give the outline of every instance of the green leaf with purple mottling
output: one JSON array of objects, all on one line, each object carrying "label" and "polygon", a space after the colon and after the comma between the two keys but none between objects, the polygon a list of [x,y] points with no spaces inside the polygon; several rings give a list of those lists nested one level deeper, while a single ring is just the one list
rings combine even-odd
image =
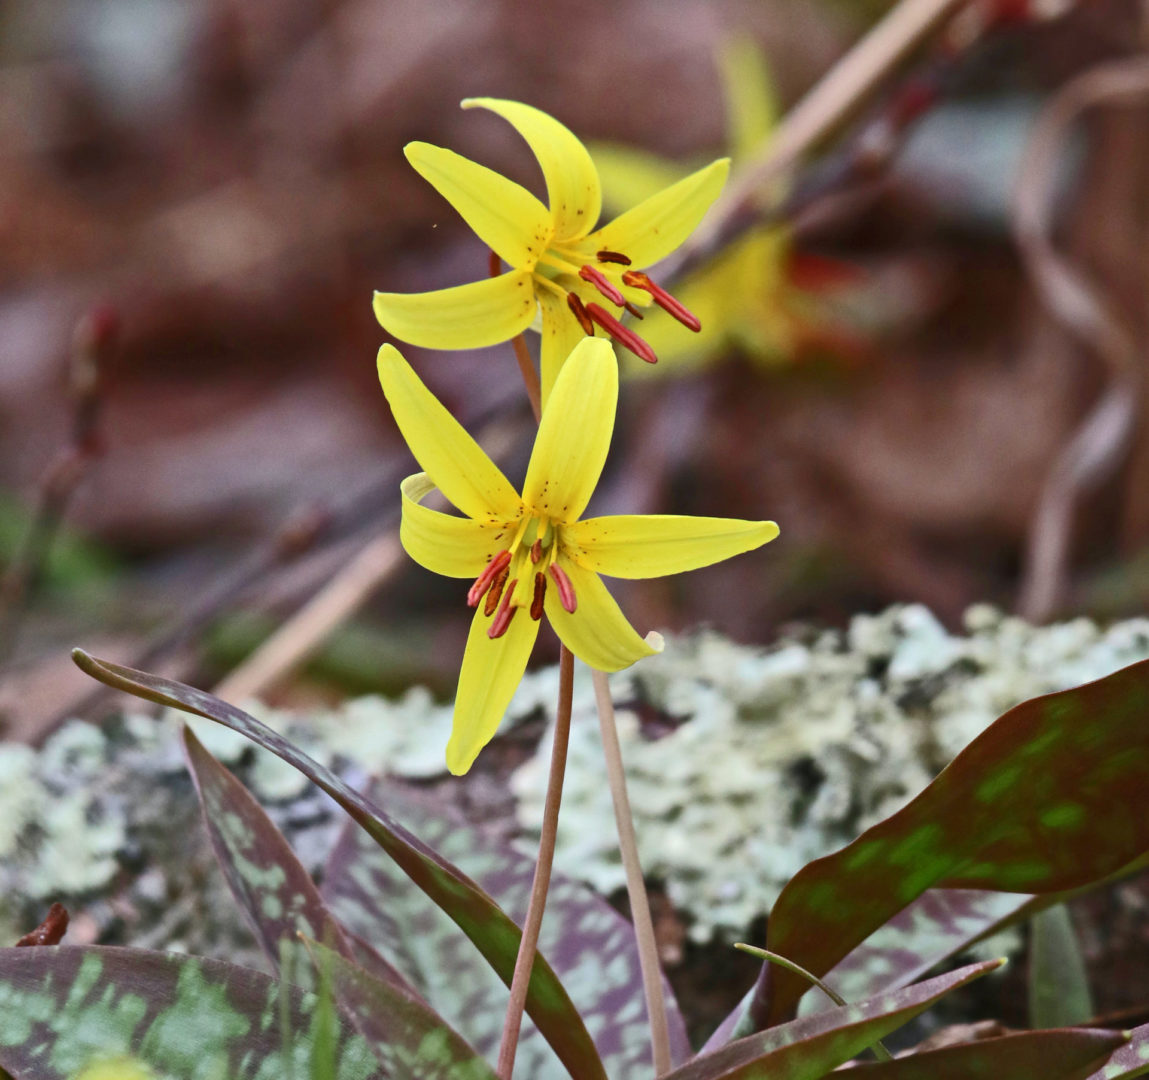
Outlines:
[{"label": "green leaf with purple mottling", "polygon": [[[769,918],[767,946],[821,976],[879,927],[930,888],[970,888],[1047,894],[1077,888],[1111,875],[1149,850],[1149,785],[1144,784],[1144,762],[1149,759],[1149,661],[1143,661],[1086,686],[1033,699],[1007,712],[969,745],[917,798],[837,853],[808,863],[784,888]],[[766,977],[752,1014],[759,1027],[777,1023],[789,1015],[808,986],[785,970],[774,970]]]},{"label": "green leaf with purple mottling", "polygon": [[854,1005],[843,1006],[815,1016],[804,1017],[733,1042],[709,1054],[702,1055],[665,1076],[662,1080],[817,1080],[919,1014],[943,996],[1002,965],[1000,960],[972,965],[901,990],[891,992]]},{"label": "green leaf with purple mottling", "polygon": [[364,970],[314,942],[307,945],[330,980],[337,1001],[370,1045],[389,1076],[409,1078],[413,1080],[497,1080],[495,1072],[468,1044],[419,998],[373,977]]},{"label": "green leaf with purple mottling", "polygon": [[[0,1065],[21,1080],[69,1080],[94,1060],[130,1054],[148,1064],[161,1080],[280,1080],[287,1076],[308,1077],[320,1015],[317,997],[243,967],[185,955],[121,948],[55,946],[0,949]],[[384,1080],[379,1064],[348,1018],[336,1014],[336,1080]]]},{"label": "green leaf with purple mottling", "polygon": [[849,1075],[857,1080],[1083,1080],[1117,1048],[1125,1044],[1126,1036],[1122,1033],[1097,1029],[1064,1028],[1007,1035],[914,1054],[886,1063],[860,1066]]},{"label": "green leaf with purple mottling", "polygon": [[[347,927],[379,948],[478,1051],[493,1059],[500,1039],[506,1000],[506,990],[449,920],[399,873],[360,830],[347,829],[336,846],[323,875],[321,893],[331,909]],[[594,1037],[598,1051],[611,1080],[646,1080],[650,1073],[650,1033],[643,1002],[641,974],[632,924],[586,887],[557,874],[553,875],[539,941]],[[425,792],[390,780],[370,792],[420,837],[488,890],[515,919],[525,915],[534,868],[533,860],[477,827],[449,817]],[[526,1022],[515,1061],[523,1074],[538,1079],[567,1075],[535,1027]],[[664,980],[673,1062],[685,1061],[691,1054],[684,1024],[669,986]]]},{"label": "green leaf with purple mottling", "polygon": [[[73,659],[86,673],[112,687],[152,701],[198,715],[236,731],[293,765],[336,801],[444,912],[456,923],[508,986],[511,981],[521,933],[517,926],[479,886],[380,809],[282,737],[241,710],[209,694],[180,683],[94,658],[78,649],[73,651]],[[540,952],[536,957],[529,986],[527,1011],[571,1073],[585,1080],[606,1080],[606,1075],[587,1029],[550,965]]]}]

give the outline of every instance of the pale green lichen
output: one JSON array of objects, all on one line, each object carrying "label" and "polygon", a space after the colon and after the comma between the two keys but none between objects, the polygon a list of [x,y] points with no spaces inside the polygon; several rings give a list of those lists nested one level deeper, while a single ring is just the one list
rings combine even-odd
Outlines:
[{"label": "pale green lichen", "polygon": [[[806,862],[835,850],[901,806],[998,715],[1030,697],[1090,681],[1149,655],[1149,620],[1134,620],[1103,630],[1084,618],[1040,629],[981,605],[967,613],[965,636],[951,635],[921,606],[908,606],[854,619],[845,633],[829,632],[763,649],[738,646],[708,632],[669,642],[665,652],[611,678],[643,865],[648,875],[664,881],[670,898],[689,919],[696,940],[743,935],[754,918],[767,913],[785,882]],[[576,697],[556,867],[608,894],[624,885],[592,702],[584,686]],[[548,739],[512,779],[522,825],[534,830],[539,824],[550,747]],[[534,676],[521,695],[553,711],[555,675],[547,671]],[[638,718],[653,711],[670,730],[657,738],[644,733]]]}]

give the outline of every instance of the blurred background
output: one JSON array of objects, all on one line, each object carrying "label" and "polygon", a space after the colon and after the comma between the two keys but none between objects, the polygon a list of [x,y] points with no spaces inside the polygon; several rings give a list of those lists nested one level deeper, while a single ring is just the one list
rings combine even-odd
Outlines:
[{"label": "blurred background", "polygon": [[[528,148],[499,117],[458,110],[460,98],[484,94],[526,100],[563,120],[599,154],[609,203],[625,208],[632,190],[723,153],[751,167],[775,124],[893,4],[852,0],[578,0],[7,0],[0,9],[0,598],[0,712],[6,737],[35,739],[84,705],[89,688],[66,659],[72,644],[212,686],[303,606],[343,582],[344,605],[301,632],[307,648],[254,686],[281,701],[300,702],[424,681],[449,698],[469,621],[460,583],[432,576],[379,543],[395,526],[399,479],[415,469],[376,384],[374,357],[385,336],[371,313],[371,290],[419,291],[485,275],[488,251],[401,155],[412,138],[449,146],[544,193]],[[616,595],[640,630],[709,624],[740,641],[766,643],[795,620],[830,625],[898,601],[923,601],[950,627],[978,600],[1044,617],[1079,612],[1105,618],[1141,611],[1149,594],[1149,453],[1137,359],[1146,335],[1149,117],[1142,94],[1145,14],[1137,0],[975,0],[893,66],[804,159],[669,284],[717,313],[699,340],[672,344],[663,365],[626,383],[609,468],[592,509],[774,518],[783,536],[761,552],[674,580],[617,584]],[[467,353],[403,349],[428,383],[521,481],[532,430],[509,345]],[[558,653],[544,634],[536,660]]]}]

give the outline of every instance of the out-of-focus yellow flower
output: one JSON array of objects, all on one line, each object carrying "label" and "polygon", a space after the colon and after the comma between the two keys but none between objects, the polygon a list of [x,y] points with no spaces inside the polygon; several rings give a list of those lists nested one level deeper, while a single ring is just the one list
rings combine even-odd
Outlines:
[{"label": "out-of-focus yellow flower", "polygon": [[[380,381],[402,435],[424,471],[403,480],[401,539],[408,554],[425,568],[447,576],[474,579],[467,602],[476,608],[460,673],[446,764],[453,773],[464,774],[494,733],[525,670],[544,613],[566,647],[590,667],[613,672],[662,649],[659,635],[639,636],[598,577],[647,578],[689,571],[757,548],[779,534],[774,522],[664,515],[582,516],[603,469],[613,430],[618,390],[617,361],[607,340],[583,338],[563,366],[544,409],[521,496],[479,446],[422,383],[397,350],[384,345],[378,359]],[[465,517],[451,516],[420,505],[436,486]]]},{"label": "out-of-focus yellow flower", "polygon": [[133,1058],[123,1056],[98,1061],[86,1066],[73,1080],[155,1080],[155,1074],[143,1063]]},{"label": "out-of-focus yellow flower", "polygon": [[605,299],[619,316],[629,307],[663,304],[694,329],[693,319],[640,271],[676,249],[695,228],[722,188],[730,166],[727,159],[718,160],[644,199],[606,225],[595,229],[603,203],[598,173],[587,149],[563,124],[535,108],[517,102],[487,98],[465,99],[462,106],[487,108],[510,122],[527,142],[541,166],[547,187],[549,206],[511,180],[452,151],[421,142],[409,143],[404,152],[412,166],[450,202],[474,231],[511,270],[493,278],[421,294],[375,293],[374,310],[383,328],[403,341],[431,348],[454,349],[479,347],[506,341],[532,326],[541,312],[541,377],[543,398],[546,402],[563,361],[583,336],[603,332],[650,362],[656,357],[642,339],[599,302]]},{"label": "out-of-focus yellow flower", "polygon": [[[849,276],[844,266],[828,261],[795,256],[787,228],[761,225],[750,230],[727,249],[678,285],[675,296],[698,318],[702,328],[697,337],[674,333],[674,323],[656,310],[642,324],[643,337],[659,355],[660,365],[649,373],[664,374],[692,368],[734,348],[770,366],[790,361],[803,346],[822,337],[816,326],[825,319],[824,304],[818,294]],[[729,148],[735,167],[760,151],[776,126],[779,110],[768,69],[757,45],[743,38],[728,43],[718,55],[726,104]],[[602,178],[606,206],[626,205],[667,184],[684,172],[677,164],[631,148],[605,144],[592,146],[592,153]],[[648,373],[646,367],[636,366],[639,375]]]}]

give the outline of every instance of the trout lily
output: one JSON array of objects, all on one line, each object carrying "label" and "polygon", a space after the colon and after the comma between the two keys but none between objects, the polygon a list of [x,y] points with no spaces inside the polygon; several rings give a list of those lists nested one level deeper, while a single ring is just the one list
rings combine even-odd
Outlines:
[{"label": "trout lily", "polygon": [[508,178],[449,150],[418,141],[407,145],[404,153],[413,167],[445,197],[499,260],[511,268],[488,279],[421,294],[375,293],[374,310],[383,328],[404,342],[432,348],[457,349],[485,346],[509,340],[539,322],[542,338],[540,363],[543,400],[547,400],[563,362],[584,335],[605,334],[649,362],[658,359],[647,343],[617,317],[654,302],[695,332],[700,325],[690,312],[641,271],[676,249],[695,228],[724,185],[730,162],[720,159],[652,195],[601,228],[594,229],[603,204],[599,177],[588,150],[563,124],[531,106],[508,100],[478,98],[463,100],[463,108],[485,108],[505,118],[523,136],[538,161],[546,183],[549,206]]},{"label": "trout lily", "polygon": [[[562,642],[583,662],[602,671],[615,671],[662,649],[658,634],[642,637],[633,629],[599,577],[648,578],[695,569],[759,547],[779,534],[774,522],[664,515],[582,516],[603,469],[613,429],[618,392],[617,361],[607,340],[586,338],[576,347],[558,375],[543,413],[521,495],[472,438],[427,389],[397,350],[385,344],[377,357],[380,380],[398,426],[423,471],[402,481],[401,541],[408,554],[429,571],[474,580],[466,599],[475,609],[458,684],[446,764],[454,774],[465,773],[494,733],[524,672],[544,613]],[[455,516],[422,506],[422,500],[436,488],[465,516]]]}]

